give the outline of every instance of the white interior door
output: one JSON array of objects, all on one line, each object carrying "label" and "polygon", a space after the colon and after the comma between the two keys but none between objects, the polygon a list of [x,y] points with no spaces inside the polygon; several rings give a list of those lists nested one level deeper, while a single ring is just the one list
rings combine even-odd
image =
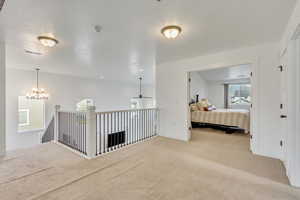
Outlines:
[{"label": "white interior door", "polygon": [[191,72],[188,72],[187,76],[188,80],[188,95],[187,93],[188,97],[188,103],[190,103],[192,99],[191,92],[192,94],[191,89]]},{"label": "white interior door", "polygon": [[258,82],[258,78],[259,74],[257,71],[257,65],[252,64],[251,67],[251,73],[250,77],[251,87],[251,97],[250,116],[250,150],[255,153],[256,151],[257,144],[258,138],[258,118],[257,113],[258,105],[258,101],[257,97],[259,92]]},{"label": "white interior door", "polygon": [[288,107],[288,97],[287,78],[288,72],[287,61],[287,57],[285,53],[281,58],[281,66],[279,67],[280,75],[280,115],[281,131],[279,144],[280,146],[280,157],[283,162],[287,161],[286,160],[286,145],[288,129],[288,121],[287,117]]},{"label": "white interior door", "polygon": [[192,135],[191,131],[192,129],[191,120],[191,116],[189,104],[191,101],[191,74],[189,71],[187,74],[187,106],[186,104],[188,111],[188,117],[187,115],[188,119],[187,117],[188,121],[188,125],[187,123],[188,130],[187,135],[188,133],[188,141],[192,140],[191,139],[191,133]]}]

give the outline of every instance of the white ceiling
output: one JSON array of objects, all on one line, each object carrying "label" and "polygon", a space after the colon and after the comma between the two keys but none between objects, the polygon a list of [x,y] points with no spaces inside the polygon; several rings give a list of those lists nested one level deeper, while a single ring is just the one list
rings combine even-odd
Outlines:
[{"label": "white ceiling", "polygon": [[[137,75],[141,73],[145,76],[146,81],[150,83],[153,79],[154,65],[158,63],[245,46],[266,42],[279,41],[296,0],[253,0],[249,1],[235,0],[163,0],[159,2],[155,0],[54,0],[47,1],[35,0],[7,0],[0,16],[0,37],[7,43],[7,66],[12,68],[31,69],[39,65],[43,71],[98,78],[102,77],[113,80],[136,80]],[[160,33],[161,27],[171,24],[179,25],[184,29],[182,34],[177,40],[166,40]],[[51,49],[42,47],[37,40],[37,36],[43,34],[54,35],[60,42],[58,46]],[[41,56],[24,54],[24,49],[41,52]],[[96,33],[93,28],[97,24],[101,25],[103,29],[100,33]]]},{"label": "white ceiling", "polygon": [[241,65],[237,66],[227,67],[216,69],[208,70],[196,72],[192,72],[195,73],[199,73],[202,78],[207,81],[216,82],[223,82],[237,80],[243,80],[248,81],[250,77],[251,69],[251,65]]}]

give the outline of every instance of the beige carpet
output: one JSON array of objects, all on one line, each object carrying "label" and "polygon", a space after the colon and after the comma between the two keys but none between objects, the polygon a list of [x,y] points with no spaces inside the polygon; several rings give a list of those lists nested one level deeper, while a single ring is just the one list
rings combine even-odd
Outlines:
[{"label": "beige carpet", "polygon": [[[106,199],[115,200],[119,199],[126,200],[144,199],[148,200],[201,199],[212,199],[245,200],[249,199],[268,200],[279,200],[300,199],[300,190],[288,186],[281,163],[277,160],[251,155],[248,150],[248,137],[243,135],[228,135],[207,130],[193,130],[193,142],[187,143],[159,137],[146,142],[123,149],[92,160],[85,160],[59,146],[52,144],[42,145],[38,147],[24,151],[11,153],[0,161],[1,169],[14,168],[16,172],[24,165],[27,166],[34,162],[34,168],[26,173],[26,169],[20,173],[15,173],[8,176],[6,172],[0,173],[0,199],[21,199],[39,199],[44,200],[51,199],[94,200]],[[18,158],[21,162],[8,163]],[[35,165],[41,161],[41,166]]]}]

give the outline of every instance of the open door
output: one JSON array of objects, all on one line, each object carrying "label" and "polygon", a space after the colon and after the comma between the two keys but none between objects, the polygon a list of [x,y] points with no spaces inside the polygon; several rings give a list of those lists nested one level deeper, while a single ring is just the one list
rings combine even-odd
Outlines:
[{"label": "open door", "polygon": [[256,109],[257,102],[256,102],[257,100],[255,92],[257,92],[257,88],[256,81],[255,81],[257,78],[256,68],[252,65],[251,66],[250,80],[251,86],[251,98],[250,115],[250,150],[253,152],[255,152],[256,131],[257,130],[256,127],[257,124],[255,120],[257,120],[255,109]]},{"label": "open door", "polygon": [[286,162],[286,154],[287,152],[285,147],[286,147],[287,136],[288,130],[288,122],[287,118],[288,106],[288,102],[287,96],[288,98],[287,78],[288,73],[287,62],[287,57],[285,53],[281,58],[281,66],[279,66],[280,78],[280,116],[281,122],[280,120],[281,126],[281,131],[279,144],[280,146],[280,159],[284,162]]},{"label": "open door", "polygon": [[188,141],[192,140],[191,139],[192,133],[191,134],[192,129],[191,118],[191,114],[189,104],[191,101],[191,74],[189,71],[187,74],[187,102],[188,102],[186,106],[187,106],[188,112],[187,111],[188,115],[188,119],[187,117],[188,121],[187,123],[188,131],[187,130],[188,137]]}]

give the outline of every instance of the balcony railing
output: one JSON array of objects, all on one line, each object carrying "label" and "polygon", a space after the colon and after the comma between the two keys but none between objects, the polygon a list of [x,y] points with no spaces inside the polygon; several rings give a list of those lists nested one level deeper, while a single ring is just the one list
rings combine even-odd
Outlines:
[{"label": "balcony railing", "polygon": [[121,111],[101,112],[97,113],[97,130],[96,151],[96,155],[97,155],[112,151],[123,147],[152,137],[157,135],[157,109],[140,109],[136,110],[125,110]]},{"label": "balcony railing", "polygon": [[158,111],[156,108],[146,109],[136,109],[115,111],[103,112],[95,112],[95,107],[90,107],[88,111],[84,112],[73,112],[60,110],[60,106],[56,106],[56,110],[54,120],[54,141],[64,145],[89,158],[92,158],[99,155],[122,148],[123,147],[145,140],[157,135],[158,131]]},{"label": "balcony railing", "polygon": [[61,111],[59,112],[58,113],[58,142],[59,142],[65,145],[86,155],[87,154],[86,147],[86,113],[80,112],[71,112]]}]

